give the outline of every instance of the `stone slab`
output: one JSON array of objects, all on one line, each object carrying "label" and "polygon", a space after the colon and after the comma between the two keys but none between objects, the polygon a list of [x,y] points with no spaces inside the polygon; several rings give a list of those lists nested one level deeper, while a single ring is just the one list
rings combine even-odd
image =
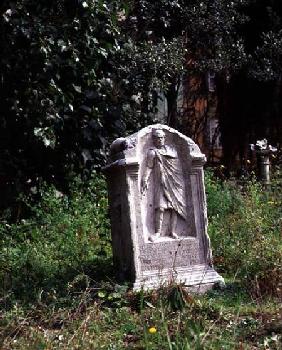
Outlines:
[{"label": "stone slab", "polygon": [[130,281],[134,289],[149,288],[156,288],[162,284],[173,280],[184,284],[198,290],[208,288],[217,282],[222,282],[223,278],[213,269],[210,242],[207,232],[207,215],[203,173],[203,166],[206,160],[199,148],[192,140],[166,125],[157,124],[146,127],[130,137],[116,139],[111,146],[109,163],[104,170],[107,175],[112,233],[113,257],[119,279],[123,281]]}]

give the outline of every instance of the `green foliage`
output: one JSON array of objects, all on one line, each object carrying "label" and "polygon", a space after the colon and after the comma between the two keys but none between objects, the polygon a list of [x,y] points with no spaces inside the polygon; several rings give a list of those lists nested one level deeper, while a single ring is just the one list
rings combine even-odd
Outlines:
[{"label": "green foliage", "polygon": [[[186,75],[204,74],[208,69],[218,73],[224,91],[228,91],[225,85],[232,74],[240,72],[249,72],[258,79],[280,79],[281,13],[275,0],[269,7],[266,0],[262,4],[252,1],[201,0],[185,1],[181,0],[153,2],[146,0],[133,1],[129,0],[56,0],[41,2],[34,0],[4,0],[0,6],[1,13],[0,20],[1,33],[0,50],[3,54],[0,59],[1,85],[0,148],[1,208],[11,207],[13,212],[19,212],[14,200],[22,193],[27,193],[43,180],[65,190],[72,173],[83,173],[87,179],[93,168],[101,167],[105,160],[109,142],[122,134],[128,134],[152,122],[156,111],[159,89],[163,89],[168,102],[167,122],[174,126],[179,124],[176,106],[176,101],[181,79]],[[256,19],[256,14],[267,13],[265,26],[259,26],[262,21]],[[279,114],[279,103],[273,106],[273,113]],[[230,112],[220,111],[223,121]],[[223,131],[225,123],[220,123]],[[245,117],[251,114],[246,110]],[[222,91],[218,91],[223,98]]]},{"label": "green foliage", "polygon": [[249,144],[254,143],[259,139],[266,138],[273,146],[281,144],[281,121],[281,77],[281,50],[282,8],[279,0],[265,1],[248,0],[240,11],[247,19],[238,29],[237,33],[241,36],[245,58],[242,67],[233,74],[228,73],[223,76],[218,76],[217,87],[217,94],[219,98],[217,115],[220,117],[221,141],[224,150],[225,164],[229,169],[233,167],[236,154],[240,157],[243,165],[249,156],[247,151]]},{"label": "green foliage", "polygon": [[211,237],[214,254],[214,262],[222,271],[239,278],[246,283],[257,296],[265,294],[281,295],[282,256],[281,233],[281,174],[278,173],[278,178],[274,180],[272,189],[263,188],[259,183],[254,180],[246,183],[240,191],[236,182],[229,181],[225,181],[221,184],[208,173],[206,182],[209,213],[209,232]]},{"label": "green foliage", "polygon": [[[49,298],[55,297],[68,287],[68,282],[77,286],[81,283],[86,284],[85,276],[90,275],[99,278],[110,271],[111,261],[110,263],[111,253],[109,239],[109,222],[107,216],[107,197],[104,179],[95,173],[86,186],[80,181],[74,182],[69,197],[57,191],[52,187],[43,186],[41,190],[41,200],[37,206],[30,206],[33,216],[29,219],[10,225],[4,222],[1,223],[1,241],[0,254],[1,268],[0,272],[1,284],[1,298],[23,298]],[[102,265],[106,266],[100,271]],[[81,282],[79,276],[83,277]]]},{"label": "green foliage", "polygon": [[257,304],[249,298],[241,297],[243,288],[237,289],[232,285],[228,285],[228,292],[214,292],[205,297],[189,297],[189,301],[182,310],[172,310],[166,302],[166,295],[163,289],[159,294],[155,291],[151,293],[143,293],[143,306],[138,312],[129,305],[133,294],[123,293],[123,300],[127,301],[127,306],[109,307],[92,297],[90,290],[86,289],[84,293],[72,296],[76,301],[76,306],[60,308],[53,306],[48,308],[41,304],[25,310],[18,305],[5,314],[1,319],[0,327],[2,331],[0,340],[2,349],[56,349],[60,348],[75,349],[113,349],[136,348],[152,350],[165,349],[185,350],[196,349],[234,349],[238,344],[245,349],[266,349],[265,344],[270,344],[272,349],[279,349],[281,342],[281,337],[276,329],[279,325],[279,321],[276,317],[278,304],[272,303]]},{"label": "green foliage", "polygon": [[282,30],[276,32],[271,31],[262,34],[262,45],[256,48],[252,67],[250,70],[250,74],[257,79],[264,81],[277,81],[281,80],[282,51]]},{"label": "green foliage", "polygon": [[268,346],[278,350],[281,344],[279,311],[280,300],[261,298],[265,294],[280,296],[277,289],[282,280],[277,273],[281,270],[281,240],[280,236],[281,214],[281,178],[279,172],[270,189],[264,189],[255,181],[248,182],[245,186],[238,187],[234,181],[219,181],[208,170],[206,180],[208,200],[210,230],[216,267],[227,275],[225,288],[218,288],[201,297],[190,294],[182,285],[171,283],[151,292],[145,291],[135,293],[125,285],[116,285],[112,278],[109,228],[105,182],[103,177],[95,172],[87,185],[77,179],[72,184],[68,197],[49,186],[42,185],[38,204],[34,205],[30,198],[26,199],[32,213],[30,219],[11,225],[2,220],[0,227],[1,290],[0,347],[4,349],[56,349],[60,348],[75,349],[122,349],[126,348],[187,350],[194,349],[234,349],[239,345],[245,349],[264,349]]},{"label": "green foliage", "polygon": [[238,190],[238,186],[236,186],[236,182],[222,182],[216,178],[211,170],[207,170],[205,173],[205,182],[208,204],[208,214],[211,221],[215,218],[221,218],[221,220],[225,220],[226,216],[232,213],[237,209],[240,208],[243,201],[243,198],[241,194]]},{"label": "green foliage", "polygon": [[250,59],[248,63],[250,70],[249,72],[252,77],[261,81],[281,81],[281,36],[282,14],[281,5],[279,1],[269,1],[265,0],[259,2],[250,0],[245,12],[249,15],[249,20],[244,29],[246,30],[245,41],[246,52],[250,55]]},{"label": "green foliage", "polygon": [[63,0],[44,2],[29,0],[18,0],[13,2],[5,1],[1,4],[0,24],[1,28],[1,52],[6,52],[0,58],[1,86],[1,146],[1,166],[0,170],[3,198],[2,205],[7,207],[19,193],[25,193],[33,187],[39,185],[40,179],[66,188],[70,173],[76,172],[85,173],[93,166],[103,162],[105,155],[105,138],[113,135],[116,121],[119,115],[113,116],[115,107],[112,103],[111,95],[112,88],[110,59],[119,48],[116,36],[119,32],[116,17],[116,2],[109,3],[98,0],[86,1]]},{"label": "green foliage", "polygon": [[0,50],[5,53],[0,60],[1,86],[0,148],[4,151],[0,155],[1,199],[0,205],[4,208],[11,207],[17,212],[15,201],[19,194],[28,192],[43,180],[65,190],[73,173],[81,173],[87,178],[93,168],[101,167],[105,160],[109,142],[119,135],[129,133],[151,122],[156,102],[154,91],[158,87],[167,87],[171,82],[171,77],[183,70],[184,47],[182,38],[170,38],[167,42],[164,37],[153,44],[149,37],[136,37],[138,30],[131,30],[131,20],[134,16],[134,6],[128,1],[94,1],[59,0],[40,2],[33,0],[17,0],[2,2],[0,19],[1,33]]}]

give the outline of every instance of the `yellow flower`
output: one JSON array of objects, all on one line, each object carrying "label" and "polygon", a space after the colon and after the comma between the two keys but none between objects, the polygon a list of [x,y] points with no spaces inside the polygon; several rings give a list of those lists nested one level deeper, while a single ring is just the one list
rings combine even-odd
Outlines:
[{"label": "yellow flower", "polygon": [[149,331],[150,334],[155,334],[157,331],[158,330],[154,327],[150,327],[148,331]]}]

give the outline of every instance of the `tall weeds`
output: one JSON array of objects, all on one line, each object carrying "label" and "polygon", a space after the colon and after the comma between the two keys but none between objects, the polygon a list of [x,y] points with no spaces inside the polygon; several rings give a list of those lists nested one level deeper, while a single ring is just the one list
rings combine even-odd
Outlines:
[{"label": "tall weeds", "polygon": [[237,277],[243,281],[256,296],[269,295],[282,296],[282,207],[282,182],[281,175],[278,171],[271,187],[266,188],[253,179],[238,186],[235,180],[219,182],[211,173],[207,171],[206,182],[206,187],[208,203],[209,223],[209,233],[211,237],[215,264],[220,270],[228,275]]}]

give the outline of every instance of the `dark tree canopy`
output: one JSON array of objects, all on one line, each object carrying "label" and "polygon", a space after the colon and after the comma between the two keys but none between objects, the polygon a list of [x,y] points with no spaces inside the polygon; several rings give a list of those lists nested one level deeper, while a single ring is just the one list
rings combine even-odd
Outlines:
[{"label": "dark tree canopy", "polygon": [[266,0],[258,1],[250,0],[243,9],[247,19],[241,27],[239,32],[244,41],[244,49],[247,59],[238,72],[232,76],[228,83],[222,78],[219,84],[218,96],[220,101],[218,113],[221,121],[222,140],[224,148],[226,164],[230,167],[235,155],[239,153],[243,163],[246,158],[249,144],[266,137],[271,143],[281,147],[282,140],[282,120],[281,116],[282,108],[282,10],[280,2],[275,0]]},{"label": "dark tree canopy", "polygon": [[[38,183],[43,180],[54,183],[60,188],[65,190],[72,175],[76,172],[87,177],[93,167],[100,167],[104,164],[108,142],[119,135],[129,133],[153,121],[157,103],[156,90],[163,90],[168,100],[168,123],[176,127],[181,124],[180,116],[176,113],[176,101],[180,79],[185,75],[201,75],[208,70],[216,72],[218,80],[219,113],[226,156],[230,159],[239,150],[235,145],[239,141],[244,147],[250,138],[262,135],[264,130],[271,130],[281,115],[281,56],[282,52],[281,7],[278,0],[235,0],[231,2],[227,0],[161,0],[157,2],[146,0],[53,0],[48,1],[26,0],[3,0],[0,5],[0,76],[0,172],[2,207],[6,207],[19,195],[37,187]],[[277,134],[272,140],[282,137]]]},{"label": "dark tree canopy", "polygon": [[[1,58],[0,62],[1,82],[1,112],[0,159],[1,193],[5,188],[7,195],[5,199],[12,198],[11,193],[17,194],[35,185],[42,179],[64,185],[65,178],[73,171],[81,171],[92,162],[98,163],[103,160],[105,137],[112,132],[119,117],[109,94],[111,87],[111,57],[118,49],[117,36],[118,32],[117,21],[112,11],[116,11],[116,4],[111,1],[111,7],[100,1],[91,2],[71,1],[55,1],[41,2],[30,0],[6,1],[1,5]],[[89,153],[88,149],[93,149],[93,153]]]}]

